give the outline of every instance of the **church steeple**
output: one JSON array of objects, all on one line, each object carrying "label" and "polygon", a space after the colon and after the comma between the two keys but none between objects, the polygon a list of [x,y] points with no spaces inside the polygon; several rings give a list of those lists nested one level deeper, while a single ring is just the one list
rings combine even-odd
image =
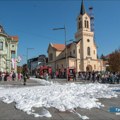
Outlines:
[{"label": "church steeple", "polygon": [[80,14],[83,15],[86,13],[85,10],[84,4],[83,0],[82,0],[81,7]]}]

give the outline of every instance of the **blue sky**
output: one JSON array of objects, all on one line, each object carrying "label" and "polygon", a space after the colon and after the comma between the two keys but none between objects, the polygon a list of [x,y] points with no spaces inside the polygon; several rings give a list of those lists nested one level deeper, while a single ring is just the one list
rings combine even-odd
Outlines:
[{"label": "blue sky", "polygon": [[[64,27],[64,23],[66,25],[67,35],[67,40],[74,39],[74,35],[77,30],[76,23],[76,19],[80,11],[81,1],[82,0],[0,0],[0,23],[4,28],[6,32],[10,35],[18,35],[19,39],[18,51],[18,55],[22,56],[22,60],[21,64],[25,63],[26,61],[27,48],[34,48],[34,50],[29,50],[28,55],[29,58],[35,57],[41,54],[46,54],[47,56],[47,50],[49,43],[63,43],[64,45],[64,31],[53,31],[52,28],[60,27]],[[119,14],[120,8],[120,1],[118,0],[85,0],[84,3],[87,12],[89,12],[88,9],[91,5],[94,9],[95,22],[94,20],[95,28],[95,37],[98,48],[98,53],[99,57],[103,52],[104,56],[110,53],[119,47],[120,47],[120,12]]]}]

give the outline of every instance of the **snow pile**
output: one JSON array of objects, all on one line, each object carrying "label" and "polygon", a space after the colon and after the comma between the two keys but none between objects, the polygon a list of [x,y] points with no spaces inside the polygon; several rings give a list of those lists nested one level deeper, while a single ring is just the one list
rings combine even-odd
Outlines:
[{"label": "snow pile", "polygon": [[52,81],[50,82],[43,79],[36,78],[32,78],[31,76],[30,80],[33,80],[41,84],[42,85],[52,85],[54,83]]},{"label": "snow pile", "polygon": [[[81,108],[91,109],[91,108],[95,107],[99,108],[104,105],[99,102],[97,98],[106,98],[117,97],[117,96],[114,91],[111,90],[108,85],[98,84],[78,84],[70,83],[64,85],[52,84],[48,86],[36,86],[32,87],[16,88],[8,88],[0,87],[0,100],[1,100],[6,103],[16,102],[16,108],[22,110],[28,114],[32,114],[36,117],[43,117],[41,116],[51,117],[51,115],[48,111],[44,109],[44,114],[42,115],[38,113],[35,112],[33,108],[36,107],[36,108],[41,107],[48,108],[53,107],[59,110],[60,111],[66,111],[66,110],[70,111],[74,111],[74,108],[80,107]],[[86,119],[88,118],[84,116],[80,118]]]}]

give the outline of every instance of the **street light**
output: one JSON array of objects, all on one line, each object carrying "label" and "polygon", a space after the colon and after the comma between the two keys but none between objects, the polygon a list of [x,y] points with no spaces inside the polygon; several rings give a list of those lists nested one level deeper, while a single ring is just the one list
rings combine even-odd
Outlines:
[{"label": "street light", "polygon": [[53,28],[53,30],[64,30],[65,43],[65,52],[66,64],[66,73],[67,79],[68,81],[68,76],[67,72],[68,74],[67,67],[68,67],[67,62],[67,51],[66,38],[66,29],[65,24],[63,28]]},{"label": "street light", "polygon": [[35,48],[27,48],[27,52],[26,56],[27,64],[28,66],[28,52],[29,50],[33,50]]},{"label": "street light", "polygon": [[29,67],[28,64],[28,52],[29,50],[33,50],[35,48],[27,48],[27,54],[26,55],[27,63],[28,69],[30,66],[30,73],[31,71],[31,63]]}]

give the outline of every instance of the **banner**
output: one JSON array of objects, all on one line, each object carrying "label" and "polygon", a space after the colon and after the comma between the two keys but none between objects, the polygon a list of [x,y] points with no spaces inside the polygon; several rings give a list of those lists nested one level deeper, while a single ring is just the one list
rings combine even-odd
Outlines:
[{"label": "banner", "polygon": [[17,61],[17,62],[21,62],[22,58],[21,60],[21,56],[18,56]]},{"label": "banner", "polygon": [[16,64],[16,59],[14,58],[12,58],[12,68],[16,69],[15,68]]}]

